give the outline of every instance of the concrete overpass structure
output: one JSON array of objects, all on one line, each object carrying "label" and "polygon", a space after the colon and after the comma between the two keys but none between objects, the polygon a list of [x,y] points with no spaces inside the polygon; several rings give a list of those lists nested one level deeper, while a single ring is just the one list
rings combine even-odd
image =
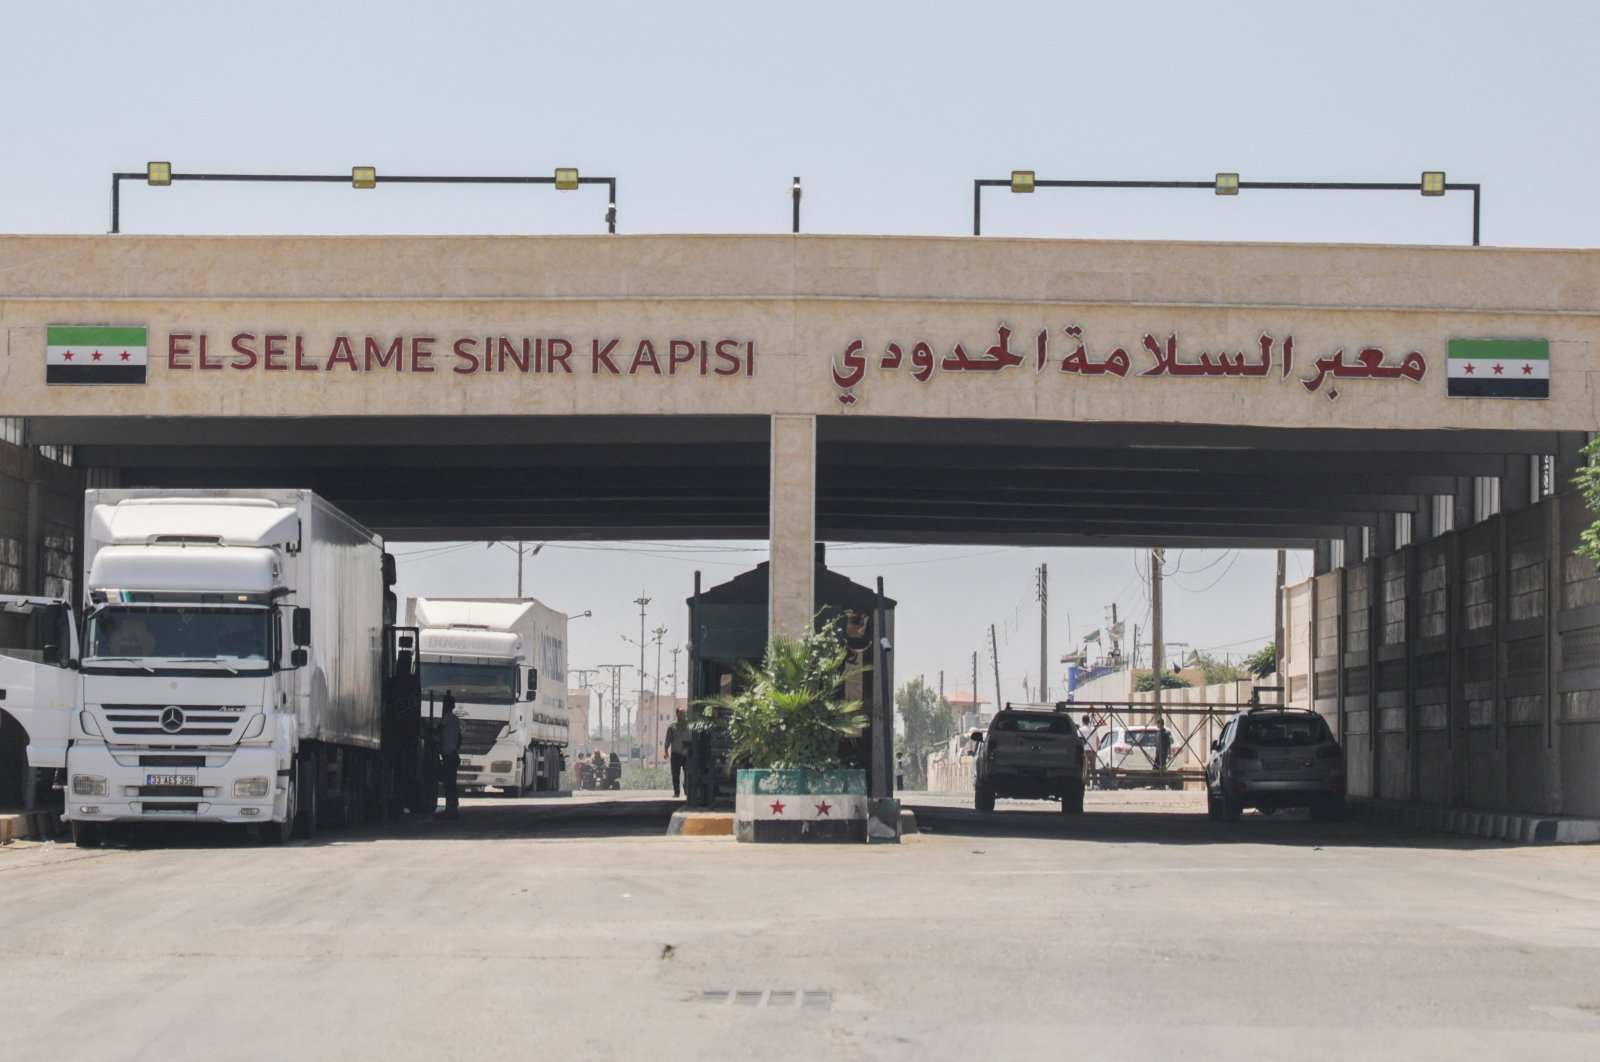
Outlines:
[{"label": "concrete overpass structure", "polygon": [[[1586,512],[1560,492],[1597,422],[1592,380],[1600,331],[1600,253],[1584,251],[787,236],[324,238],[0,236],[0,416],[26,418],[31,444],[69,445],[96,482],[157,486],[311,486],[391,538],[766,537],[772,541],[772,628],[793,630],[809,621],[814,539],[943,543],[1310,547],[1318,550],[1320,626],[1302,670],[1305,696],[1336,718],[1347,741],[1371,745],[1371,771],[1352,773],[1358,791],[1452,801],[1544,802],[1538,810],[1599,812],[1600,711],[1600,666],[1588,661],[1600,639],[1600,582],[1569,550]],[[144,329],[149,361],[141,383],[47,383],[52,325]],[[1499,367],[1549,382],[1546,398],[1451,397],[1450,353],[1489,352],[1477,372],[1494,375],[1497,351],[1464,342],[1534,340],[1548,358]],[[1487,790],[1426,779],[1478,777],[1491,768],[1503,782]]]}]

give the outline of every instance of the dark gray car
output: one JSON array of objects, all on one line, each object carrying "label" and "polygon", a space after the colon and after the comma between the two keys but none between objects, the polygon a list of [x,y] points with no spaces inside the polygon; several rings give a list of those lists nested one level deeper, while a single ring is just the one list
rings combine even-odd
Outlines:
[{"label": "dark gray car", "polygon": [[1342,817],[1345,806],[1345,764],[1342,752],[1323,718],[1312,710],[1288,708],[1260,708],[1231,717],[1212,746],[1206,769],[1208,816],[1215,821],[1237,822],[1243,808],[1255,808],[1267,815],[1288,807],[1308,807],[1314,819],[1327,820]]},{"label": "dark gray car", "polygon": [[1009,704],[992,719],[987,732],[975,732],[973,736],[980,744],[976,767],[975,806],[978,811],[994,811],[996,797],[1031,799],[1059,799],[1063,813],[1078,814],[1084,810],[1084,743],[1070,715],[1063,709],[1018,710]]}]

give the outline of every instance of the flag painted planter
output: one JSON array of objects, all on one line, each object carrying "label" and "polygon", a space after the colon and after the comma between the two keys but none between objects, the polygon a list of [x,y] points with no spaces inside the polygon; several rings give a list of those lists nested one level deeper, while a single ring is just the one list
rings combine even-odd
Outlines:
[{"label": "flag painted planter", "polygon": [[737,771],[734,829],[738,841],[771,842],[867,842],[867,803],[865,770],[741,770]]}]

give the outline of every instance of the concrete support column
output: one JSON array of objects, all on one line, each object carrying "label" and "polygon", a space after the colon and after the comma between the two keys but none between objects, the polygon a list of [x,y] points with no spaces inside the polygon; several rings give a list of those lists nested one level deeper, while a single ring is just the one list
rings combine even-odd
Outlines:
[{"label": "concrete support column", "polygon": [[1313,575],[1322,575],[1334,570],[1333,559],[1333,539],[1318,540],[1314,550],[1314,562]]},{"label": "concrete support column", "polygon": [[1528,455],[1514,454],[1506,457],[1506,470],[1500,480],[1500,504],[1502,513],[1510,513],[1528,508],[1531,504],[1531,496],[1533,480],[1532,460]]},{"label": "concrete support column", "polygon": [[1563,432],[1558,437],[1553,476],[1553,493],[1560,493],[1571,489],[1572,481],[1578,470],[1587,464],[1587,457],[1581,452],[1586,442],[1586,434],[1582,432]]},{"label": "concrete support column", "polygon": [[1363,562],[1363,526],[1352,526],[1346,528],[1343,536],[1344,546],[1344,553],[1343,566],[1347,568]]},{"label": "concrete support column", "polygon": [[1436,537],[1437,532],[1433,522],[1434,508],[1432,495],[1417,495],[1412,512],[1412,544],[1419,545]]},{"label": "concrete support column", "polygon": [[1378,514],[1377,524],[1373,530],[1373,553],[1375,557],[1384,557],[1394,552],[1396,548],[1396,525],[1395,514],[1386,512]]},{"label": "concrete support column", "polygon": [[1471,527],[1475,522],[1475,481],[1473,477],[1457,477],[1453,500],[1454,530],[1461,531]]},{"label": "concrete support column", "polygon": [[816,419],[814,415],[778,414],[771,417],[770,444],[770,545],[768,635],[802,636],[812,629],[815,608],[814,567],[816,496]]}]

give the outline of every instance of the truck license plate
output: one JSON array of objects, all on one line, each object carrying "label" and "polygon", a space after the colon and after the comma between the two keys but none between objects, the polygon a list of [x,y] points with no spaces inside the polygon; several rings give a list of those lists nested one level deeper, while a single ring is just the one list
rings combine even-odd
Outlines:
[{"label": "truck license plate", "polygon": [[197,776],[192,774],[147,774],[145,786],[196,786]]}]

